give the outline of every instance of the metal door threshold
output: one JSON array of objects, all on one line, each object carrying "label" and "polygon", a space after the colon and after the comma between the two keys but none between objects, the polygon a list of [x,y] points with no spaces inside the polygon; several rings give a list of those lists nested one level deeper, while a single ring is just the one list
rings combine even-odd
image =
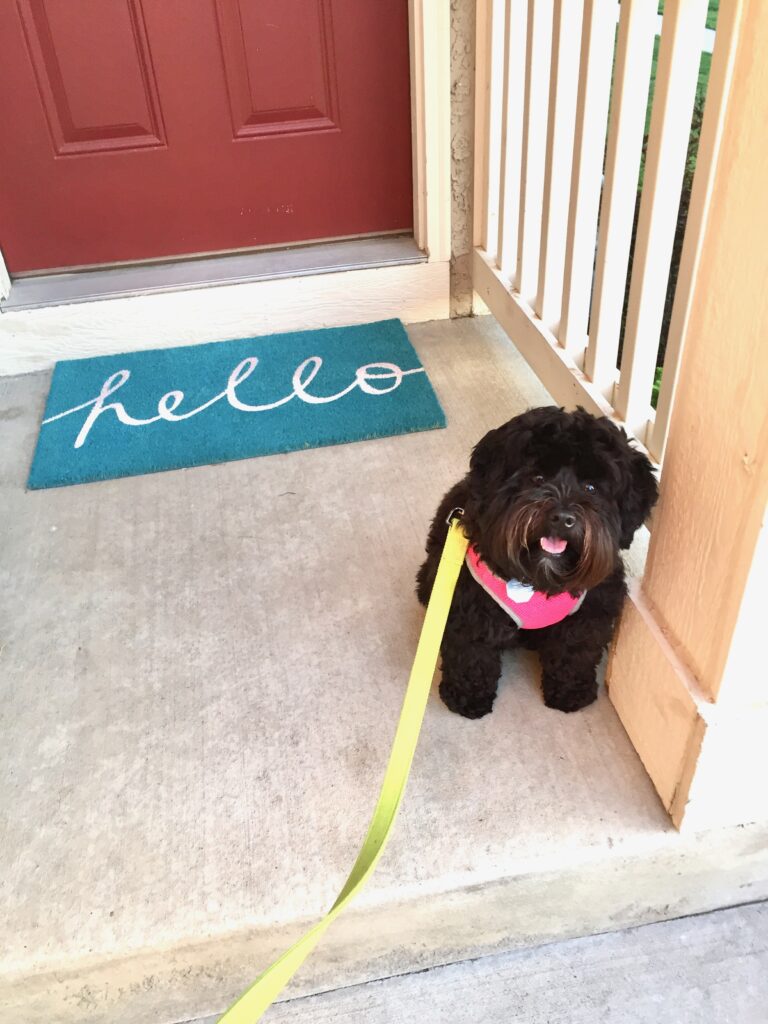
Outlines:
[{"label": "metal door threshold", "polygon": [[411,235],[390,235],[374,238],[356,239],[207,257],[24,277],[12,280],[9,298],[0,303],[0,311],[23,310],[158,292],[165,292],[230,284],[295,277],[425,262],[427,257],[416,245]]}]

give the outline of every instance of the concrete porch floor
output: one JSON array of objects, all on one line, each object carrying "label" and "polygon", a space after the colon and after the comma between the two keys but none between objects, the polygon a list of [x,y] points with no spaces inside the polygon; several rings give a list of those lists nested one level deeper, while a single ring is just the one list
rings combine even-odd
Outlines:
[{"label": "concrete porch floor", "polygon": [[[471,445],[489,428],[548,397],[494,321],[486,319],[424,324],[408,329],[447,413],[448,430],[58,490],[25,493],[24,485],[48,384],[47,374],[0,380],[0,690],[2,835],[0,839],[0,1018],[34,1024],[165,1024],[218,1012],[328,906],[351,865],[375,801],[422,618],[412,590],[429,519],[442,493],[464,470]],[[673,831],[606,697],[575,717],[546,710],[540,699],[534,662],[510,657],[496,711],[478,723],[461,720],[432,698],[397,832],[364,896],[334,927],[289,990],[292,997],[555,940],[768,898],[768,826],[682,836]]]}]

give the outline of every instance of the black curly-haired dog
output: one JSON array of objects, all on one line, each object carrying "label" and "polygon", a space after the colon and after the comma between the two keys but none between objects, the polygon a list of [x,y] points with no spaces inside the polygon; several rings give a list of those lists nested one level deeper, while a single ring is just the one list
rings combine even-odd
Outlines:
[{"label": "black curly-haired dog", "polygon": [[428,601],[446,536],[448,515],[457,507],[470,543],[467,563],[462,567],[442,644],[442,680],[439,693],[449,709],[469,718],[478,718],[492,711],[501,669],[501,651],[519,645],[539,651],[545,705],[570,713],[591,704],[597,697],[596,668],[608,644],[626,592],[621,549],[627,548],[657,499],[657,486],[650,462],[609,419],[595,417],[581,409],[573,413],[548,407],[530,410],[485,435],[473,450],[468,474],[447,493],[437,511],[427,539],[427,557],[417,576],[417,594],[422,604]]}]

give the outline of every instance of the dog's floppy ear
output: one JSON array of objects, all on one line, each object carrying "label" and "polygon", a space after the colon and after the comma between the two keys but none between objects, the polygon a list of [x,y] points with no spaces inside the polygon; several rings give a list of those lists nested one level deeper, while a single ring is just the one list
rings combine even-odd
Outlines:
[{"label": "dog's floppy ear", "polygon": [[505,425],[488,431],[474,447],[470,459],[470,471],[475,475],[481,478],[486,478],[492,470],[499,462],[503,454],[504,443],[503,438],[504,431],[508,428],[510,424]]},{"label": "dog's floppy ear", "polygon": [[658,499],[658,486],[651,462],[645,455],[627,444],[627,453],[625,467],[625,484],[620,506],[621,533],[620,538],[620,547],[625,549],[630,546],[636,530],[643,524]]},{"label": "dog's floppy ear", "polygon": [[501,426],[490,431],[480,440],[473,450],[470,462],[470,470],[477,478],[486,479],[495,471],[502,479],[509,477],[519,469],[523,463],[527,447],[535,432],[552,428],[560,414],[560,410],[554,407],[534,408],[513,418]]}]

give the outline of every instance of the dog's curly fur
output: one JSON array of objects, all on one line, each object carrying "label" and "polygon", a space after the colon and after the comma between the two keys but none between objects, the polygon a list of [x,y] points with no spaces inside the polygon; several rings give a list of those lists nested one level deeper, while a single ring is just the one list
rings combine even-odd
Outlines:
[{"label": "dog's curly fur", "polygon": [[[427,557],[417,575],[417,594],[423,605],[428,602],[447,531],[446,519],[453,508],[460,507],[467,537],[487,566],[501,578],[522,580],[545,594],[588,592],[579,610],[561,622],[541,629],[520,629],[471,576],[466,566],[462,567],[442,644],[441,698],[452,711],[476,719],[492,711],[501,669],[501,651],[518,645],[539,651],[545,705],[570,713],[591,704],[597,697],[596,668],[610,640],[627,588],[620,550],[627,547],[657,500],[657,486],[650,462],[609,419],[595,417],[581,409],[571,413],[549,407],[530,410],[485,435],[473,450],[468,474],[443,497],[428,534]],[[562,554],[547,553],[539,543],[544,536],[568,541]]]}]

